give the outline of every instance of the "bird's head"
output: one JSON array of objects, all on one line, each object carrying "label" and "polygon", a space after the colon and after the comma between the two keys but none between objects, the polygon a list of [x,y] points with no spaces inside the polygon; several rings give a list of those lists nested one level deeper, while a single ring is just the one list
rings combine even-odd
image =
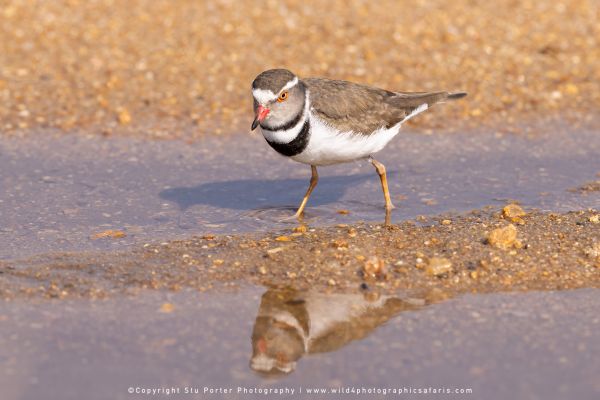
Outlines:
[{"label": "bird's head", "polygon": [[286,124],[297,117],[302,111],[305,105],[306,87],[298,77],[288,70],[284,69],[272,69],[263,72],[256,77],[252,84],[252,92],[254,100],[254,110],[255,116],[252,126],[252,131],[259,125],[267,129],[279,127]]}]

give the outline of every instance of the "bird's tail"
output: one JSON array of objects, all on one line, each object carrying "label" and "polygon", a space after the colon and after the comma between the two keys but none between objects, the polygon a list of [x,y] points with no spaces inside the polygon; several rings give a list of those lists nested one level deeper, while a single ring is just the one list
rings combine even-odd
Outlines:
[{"label": "bird's tail", "polygon": [[460,99],[468,94],[464,92],[457,92],[451,93],[442,91],[440,92],[396,92],[396,96],[391,100],[400,106],[416,107],[426,103],[429,108],[434,104],[451,100]]},{"label": "bird's tail", "polygon": [[468,95],[467,94],[466,92],[456,92],[454,93],[448,93],[447,95],[447,99],[449,100],[453,100],[460,99]]}]

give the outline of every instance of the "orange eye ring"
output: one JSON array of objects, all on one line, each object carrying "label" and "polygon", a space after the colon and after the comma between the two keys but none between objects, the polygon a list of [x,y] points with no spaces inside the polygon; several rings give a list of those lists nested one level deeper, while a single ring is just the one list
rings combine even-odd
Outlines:
[{"label": "orange eye ring", "polygon": [[287,100],[288,96],[289,96],[288,91],[284,91],[278,96],[277,100],[278,102],[282,102],[286,100]]}]

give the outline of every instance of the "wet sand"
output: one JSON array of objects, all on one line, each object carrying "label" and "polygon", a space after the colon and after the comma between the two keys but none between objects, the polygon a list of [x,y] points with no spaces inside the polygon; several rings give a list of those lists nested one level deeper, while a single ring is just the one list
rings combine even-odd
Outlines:
[{"label": "wet sand", "polygon": [[[566,393],[585,399],[597,398],[598,289],[600,285],[600,194],[593,185],[597,178],[598,135],[592,131],[546,131],[531,138],[496,134],[427,136],[407,132],[381,154],[393,174],[392,189],[397,205],[391,227],[384,226],[378,180],[369,165],[342,165],[324,173],[303,225],[278,219],[291,213],[306,184],[307,172],[271,153],[258,136],[232,136],[239,148],[224,140],[207,140],[194,144],[58,135],[43,139],[15,138],[2,141],[2,185],[12,189],[1,193],[0,330],[0,382],[7,398],[30,399],[99,398],[144,398],[126,393],[129,388],[190,387],[202,391],[205,386],[276,388],[395,387],[473,388],[473,398],[564,398]],[[305,334],[290,335],[285,322],[273,317],[290,311]],[[256,372],[272,362],[288,372]],[[275,353],[274,361],[264,361],[265,348]],[[520,202],[525,214],[513,206],[504,213],[503,206]],[[214,394],[214,398],[244,398],[248,396]],[[247,152],[244,162],[233,162],[241,152]]]},{"label": "wet sand", "polygon": [[[177,291],[187,287],[202,291],[249,282],[272,287],[314,288],[337,292],[362,290],[373,294],[403,290],[415,295],[440,300],[463,293],[535,290],[557,290],[600,286],[600,215],[597,209],[563,214],[533,212],[521,217],[507,217],[495,211],[476,211],[460,216],[452,215],[418,219],[391,226],[366,224],[342,225],[326,228],[312,228],[302,225],[290,230],[266,235],[254,234],[231,236],[206,235],[190,239],[145,246],[126,252],[80,253],[36,256],[30,259],[4,262],[0,292],[5,299],[27,297],[59,298],[82,297],[103,298],[122,293],[135,293],[142,289],[167,289]],[[515,235],[495,240],[492,232],[509,227],[515,231]]]},{"label": "wet sand", "polygon": [[[317,384],[326,388],[354,386],[394,387],[400,377],[405,387],[466,387],[486,398],[564,398],[565,392],[583,399],[596,397],[598,289],[600,285],[600,193],[597,189],[599,141],[596,131],[575,131],[542,125],[529,137],[490,132],[477,134],[425,135],[404,131],[380,156],[390,172],[391,189],[397,206],[390,227],[385,227],[379,183],[371,166],[357,163],[325,168],[302,225],[280,219],[291,214],[307,183],[308,171],[274,154],[258,136],[240,135],[191,143],[48,133],[3,139],[0,151],[1,185],[11,189],[0,192],[0,336],[2,340],[0,382],[8,399],[50,398],[131,398],[126,388],[232,386],[271,388]],[[269,316],[290,311],[306,333],[289,336],[285,323]],[[255,372],[278,364],[287,373]],[[505,205],[520,203],[524,212],[513,206],[503,213]],[[304,347],[298,344],[298,336],[310,339]],[[265,362],[266,348],[276,353]]]},{"label": "wet sand", "polygon": [[[312,287],[338,291],[351,290],[381,291],[410,290],[442,298],[462,293],[521,290],[550,290],[598,286],[600,229],[598,210],[600,195],[589,182],[597,177],[599,142],[596,132],[547,131],[532,138],[487,134],[465,137],[459,134],[432,137],[404,131],[379,157],[389,167],[392,196],[398,207],[392,214],[391,226],[383,226],[384,215],[378,179],[370,166],[356,163],[321,169],[325,172],[302,221],[286,220],[305,190],[308,171],[270,151],[259,136],[243,136],[204,141],[191,145],[180,142],[146,142],[132,139],[50,136],[46,139],[16,138],[2,142],[3,186],[13,188],[1,195],[3,264],[0,291],[3,297],[106,297],[147,288],[179,290],[188,287],[200,290],[247,282],[270,286],[292,285],[304,289]],[[514,215],[504,215],[500,208],[511,203],[524,207]]]},{"label": "wet sand", "polygon": [[[460,135],[433,137],[407,133],[382,156],[390,166],[403,155],[393,182],[398,207],[391,226],[384,226],[377,179],[368,167],[345,165],[324,176],[303,223],[278,221],[292,210],[306,180],[293,165],[270,153],[260,138],[246,136],[235,138],[241,149],[257,151],[251,164],[237,164],[221,156],[227,140],[205,141],[195,145],[49,135],[48,140],[13,139],[2,142],[3,184],[13,189],[0,197],[4,254],[0,266],[0,383],[7,398],[23,399],[106,398],[144,398],[127,390],[174,389],[189,398],[207,398],[203,388],[232,388],[230,395],[212,394],[211,398],[247,398],[237,388],[304,390],[309,388],[464,389],[473,390],[472,398],[596,398],[600,390],[596,382],[600,275],[600,231],[599,192],[595,190],[597,135],[592,132],[551,133],[530,138],[489,134],[466,138]],[[306,343],[299,347],[277,316],[289,311],[305,330]],[[211,169],[240,175],[234,180],[215,184]],[[274,359],[285,374],[261,360],[265,348],[277,355]]]}]

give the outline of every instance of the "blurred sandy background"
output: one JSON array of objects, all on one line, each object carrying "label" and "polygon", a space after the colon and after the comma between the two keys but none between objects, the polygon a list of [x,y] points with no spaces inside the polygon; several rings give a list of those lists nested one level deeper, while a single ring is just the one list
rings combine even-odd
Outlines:
[{"label": "blurred sandy background", "polygon": [[397,90],[467,90],[471,95],[464,101],[427,113],[412,125],[426,131],[466,129],[487,125],[515,131],[527,124],[523,121],[558,118],[571,124],[594,123],[600,103],[600,2],[592,0],[532,1],[423,0],[419,1],[278,1],[104,0],[88,1],[66,0],[1,0],[0,5],[0,133],[29,132],[49,127],[69,131],[111,134],[139,133],[150,136],[195,138],[201,135],[248,131],[251,120],[251,96],[248,88],[254,76],[266,68],[287,67],[301,76],[322,76],[351,80]]}]

